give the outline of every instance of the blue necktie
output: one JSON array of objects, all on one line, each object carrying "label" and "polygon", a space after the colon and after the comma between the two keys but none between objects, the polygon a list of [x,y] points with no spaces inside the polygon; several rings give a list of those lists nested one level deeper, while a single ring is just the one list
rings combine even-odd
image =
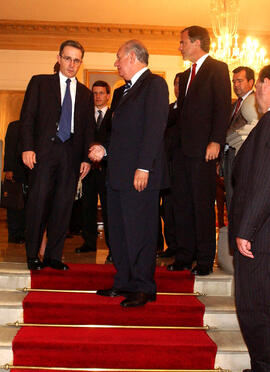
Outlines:
[{"label": "blue necktie", "polygon": [[61,114],[59,124],[59,129],[57,135],[61,140],[63,142],[67,141],[70,137],[71,131],[71,124],[72,108],[72,104],[70,90],[70,86],[71,80],[67,78],[66,83],[67,85],[65,94],[62,106]]}]

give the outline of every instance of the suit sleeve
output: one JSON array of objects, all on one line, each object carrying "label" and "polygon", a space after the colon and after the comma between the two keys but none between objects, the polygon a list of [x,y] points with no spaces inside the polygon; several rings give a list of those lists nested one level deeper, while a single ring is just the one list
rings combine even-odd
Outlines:
[{"label": "suit sleeve", "polygon": [[227,65],[225,63],[217,62],[215,68],[213,72],[212,87],[213,102],[212,125],[212,129],[210,137],[208,142],[216,142],[222,145],[226,144],[225,143],[226,133],[228,127],[231,110],[231,87],[229,73]]},{"label": "suit sleeve", "polygon": [[154,163],[164,137],[164,132],[167,124],[169,104],[168,93],[168,88],[165,80],[160,77],[155,76],[151,81],[147,90],[144,108],[145,108],[144,123],[144,132],[138,159],[137,169],[143,169],[151,171],[153,169]]},{"label": "suit sleeve", "polygon": [[38,110],[39,86],[37,78],[33,76],[30,81],[26,90],[26,91],[21,111],[20,119],[21,123],[21,131],[22,151],[34,151],[34,128]]},{"label": "suit sleeve", "polygon": [[95,128],[94,115],[94,101],[92,92],[86,96],[88,97],[86,103],[87,108],[85,116],[86,123],[84,137],[84,145],[83,162],[87,162],[90,163],[88,156],[89,151],[89,147],[94,143],[94,132]]},{"label": "suit sleeve", "polygon": [[235,235],[241,238],[253,241],[257,233],[263,225],[266,220],[270,215],[270,124],[264,122],[260,129],[262,129],[255,141],[256,147],[252,149],[252,162],[249,166],[248,174],[247,178],[248,182],[240,220]]}]

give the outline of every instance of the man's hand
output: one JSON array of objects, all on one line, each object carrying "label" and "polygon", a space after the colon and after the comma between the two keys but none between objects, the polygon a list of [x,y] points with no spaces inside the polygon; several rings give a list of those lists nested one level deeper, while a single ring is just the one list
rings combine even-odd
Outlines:
[{"label": "man's hand", "polygon": [[208,160],[213,160],[217,158],[219,154],[220,148],[220,144],[215,142],[210,142],[207,147],[205,157],[206,162],[210,161]]},{"label": "man's hand", "polygon": [[252,252],[251,251],[251,242],[247,240],[240,238],[237,237],[236,240],[237,246],[239,251],[242,255],[247,257],[250,258],[254,258],[254,256]]},{"label": "man's hand", "polygon": [[138,169],[135,172],[134,178],[134,182],[133,184],[135,189],[140,192],[144,190],[147,186],[149,177],[149,172],[142,171]]},{"label": "man's hand", "polygon": [[80,166],[80,176],[81,180],[87,175],[90,170],[90,166],[91,167],[89,163],[85,162],[82,162]]},{"label": "man's hand", "polygon": [[13,172],[12,171],[8,171],[6,172],[5,173],[5,179],[12,181],[13,181]]},{"label": "man's hand", "polygon": [[96,162],[100,162],[104,156],[106,152],[105,153],[105,148],[101,145],[95,144],[90,147],[88,156],[91,161]]},{"label": "man's hand", "polygon": [[36,153],[33,151],[24,151],[22,154],[22,158],[23,162],[28,168],[33,169],[35,164],[36,164]]}]

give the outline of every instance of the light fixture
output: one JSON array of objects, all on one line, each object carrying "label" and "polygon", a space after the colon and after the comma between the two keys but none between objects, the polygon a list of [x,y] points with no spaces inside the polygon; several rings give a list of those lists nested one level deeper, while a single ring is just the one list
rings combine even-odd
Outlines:
[{"label": "light fixture", "polygon": [[227,63],[230,71],[239,66],[247,66],[252,68],[257,72],[265,65],[269,62],[266,56],[266,50],[260,46],[258,40],[248,36],[245,40],[241,47],[239,47],[237,30],[238,26],[239,4],[239,0],[211,0],[210,6],[211,10],[212,26],[213,32],[217,40],[216,42],[212,42],[210,50],[210,55],[219,60],[221,60]]}]

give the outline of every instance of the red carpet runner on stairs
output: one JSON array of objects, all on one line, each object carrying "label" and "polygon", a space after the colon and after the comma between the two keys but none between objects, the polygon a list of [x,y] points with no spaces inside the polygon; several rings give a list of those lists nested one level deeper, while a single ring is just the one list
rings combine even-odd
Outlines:
[{"label": "red carpet runner on stairs", "polygon": [[[213,369],[217,347],[203,330],[107,328],[93,327],[94,328],[42,327],[29,326],[20,328],[13,342],[14,365],[89,368],[150,369]],[[23,304],[24,308],[24,323],[41,324],[75,325],[81,324],[139,326],[203,326],[204,306],[193,296],[157,295],[157,301],[140,308],[122,308],[119,304],[123,298],[105,298],[93,294],[33,292],[26,296]],[[39,272],[32,272],[32,288],[63,289],[80,289],[93,290],[112,287],[114,269],[112,265],[105,265],[71,264],[68,272],[60,272],[47,268]],[[194,277],[187,271],[170,273],[164,268],[157,268],[156,277],[158,292],[193,292]]]}]

